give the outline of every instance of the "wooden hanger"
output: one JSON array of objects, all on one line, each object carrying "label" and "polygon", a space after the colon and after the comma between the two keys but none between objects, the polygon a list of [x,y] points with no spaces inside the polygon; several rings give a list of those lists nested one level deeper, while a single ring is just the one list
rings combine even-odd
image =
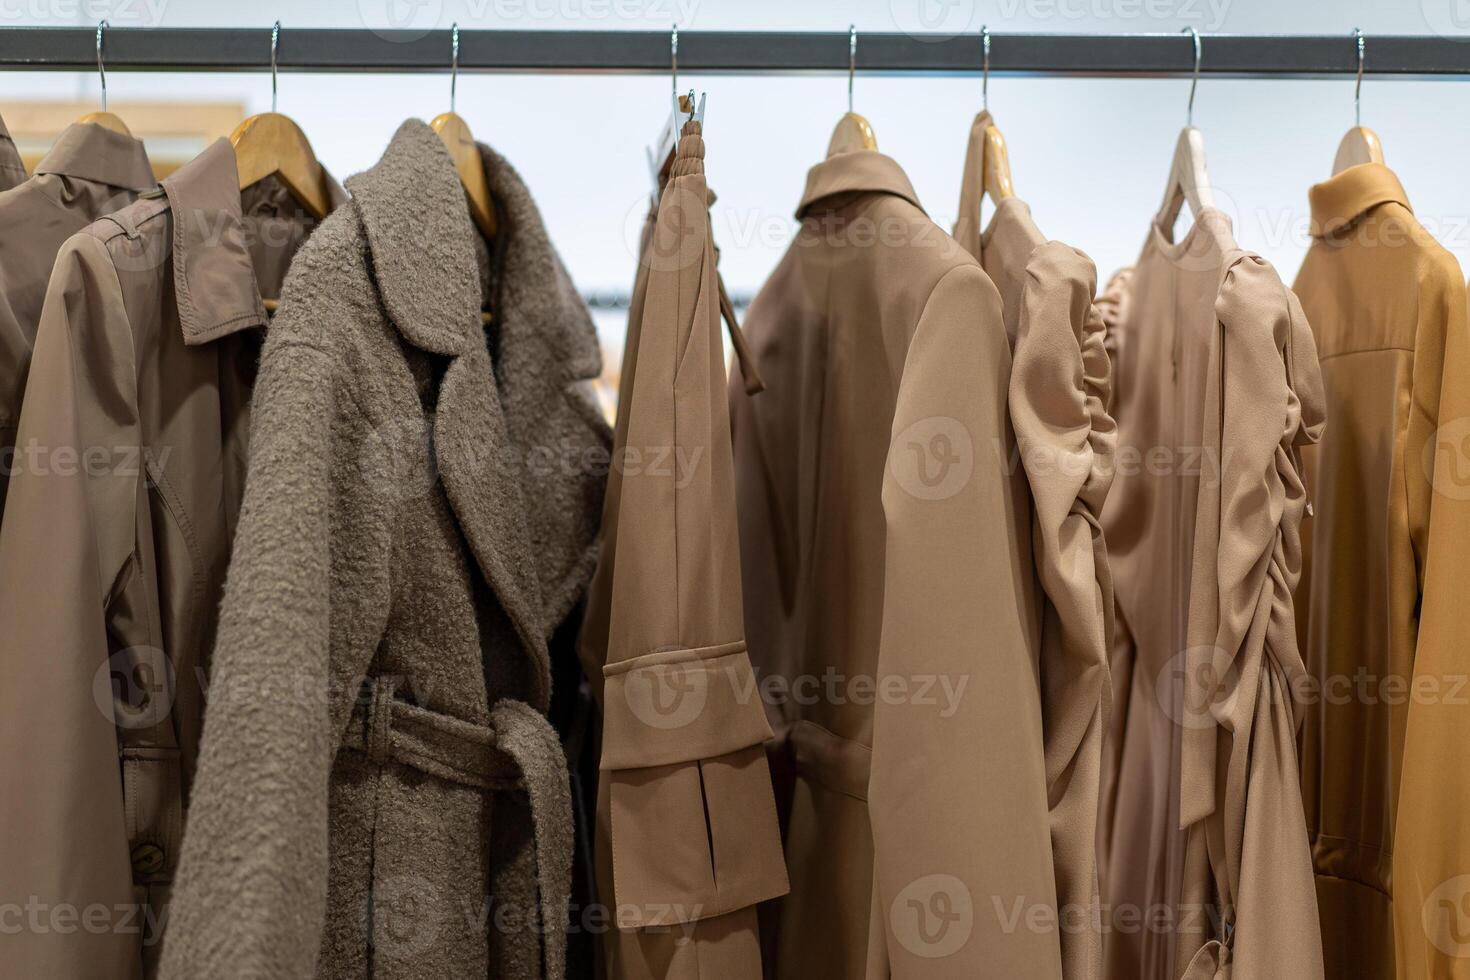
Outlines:
[{"label": "wooden hanger", "polygon": [[960,217],[956,225],[955,236],[968,248],[980,247],[983,243],[981,216],[983,200],[987,195],[996,206],[1014,194],[1004,140],[988,111],[983,109],[972,122],[963,165],[959,209]]},{"label": "wooden hanger", "polygon": [[488,239],[495,235],[497,226],[494,208],[482,157],[478,145],[468,125],[462,117],[451,111],[436,116],[430,123],[431,128],[438,134],[450,156],[465,192],[471,217],[481,234]]},{"label": "wooden hanger", "polygon": [[1202,210],[1215,206],[1207,169],[1203,136],[1192,124],[1192,109],[1199,76],[1201,60],[1201,43],[1198,31],[1191,27],[1184,29],[1192,34],[1194,50],[1194,69],[1187,111],[1187,124],[1177,140],[1158,221],[1163,228],[1171,228],[1178,217],[1182,205],[1187,202],[1196,221]]},{"label": "wooden hanger", "polygon": [[459,51],[459,30],[456,22],[451,29],[451,87],[450,110],[433,118],[429,125],[439,136],[449,154],[466,196],[468,208],[474,224],[485,238],[493,238],[497,228],[494,206],[479,147],[466,121],[455,112]]},{"label": "wooden hanger", "polygon": [[1333,163],[1333,175],[1337,174],[1353,166],[1368,163],[1384,164],[1384,155],[1380,139],[1374,131],[1365,127],[1358,126],[1349,130],[1340,142]]},{"label": "wooden hanger", "polygon": [[229,138],[235,150],[239,185],[242,190],[269,176],[275,176],[313,217],[321,219],[330,211],[330,202],[325,187],[325,174],[304,133],[293,120],[282,114],[271,112],[251,116],[238,125]]},{"label": "wooden hanger", "polygon": [[975,206],[979,204],[978,198],[988,195],[996,206],[1003,200],[1014,196],[1013,182],[1005,139],[988,110],[988,83],[990,52],[990,38],[988,27],[982,26],[982,112],[976,116],[972,124],[966,158],[967,170],[974,165],[975,152],[979,151],[979,175],[966,174],[965,179],[979,178]]},{"label": "wooden hanger", "polygon": [[872,125],[865,117],[853,111],[853,82],[855,74],[855,60],[857,44],[857,34],[854,26],[850,26],[849,47],[848,111],[840,118],[829,141],[827,153],[828,159],[839,154],[864,150],[877,151],[877,141]]},{"label": "wooden hanger", "polygon": [[838,154],[866,150],[871,151],[877,149],[877,140],[870,122],[862,115],[849,111],[840,118],[834,130],[828,145],[827,154],[829,158]]},{"label": "wooden hanger", "polygon": [[96,56],[101,90],[100,101],[101,105],[100,110],[83,115],[77,122],[98,125],[111,131],[131,137],[132,133],[124,122],[115,114],[107,111],[107,92],[105,70],[103,59],[103,41],[104,31],[109,25],[106,19],[100,21],[96,30]]},{"label": "wooden hanger", "polygon": [[1159,217],[1159,224],[1166,228],[1172,227],[1184,203],[1188,203],[1192,215],[1197,219],[1203,209],[1215,206],[1207,169],[1203,137],[1199,130],[1190,125],[1181,131],[1170,168],[1165,194]]},{"label": "wooden hanger", "polygon": [[85,114],[77,122],[95,124],[122,135],[133,136],[127,125],[116,114],[106,111],[98,111]]},{"label": "wooden hanger", "polygon": [[1384,155],[1380,139],[1374,131],[1361,125],[1361,111],[1360,98],[1365,56],[1365,40],[1361,31],[1355,28],[1358,63],[1354,102],[1355,106],[1356,125],[1348,131],[1340,142],[1333,162],[1333,175],[1338,174],[1350,167],[1366,163],[1384,164]]},{"label": "wooden hanger", "polygon": [[998,127],[994,125],[988,112],[982,112],[981,117],[977,118],[977,125],[982,119],[986,122],[983,135],[982,191],[998,204],[1003,200],[1014,196],[1012,176],[1005,139]]},{"label": "wooden hanger", "polygon": [[324,171],[304,133],[292,119],[275,111],[277,91],[277,51],[281,23],[277,20],[272,29],[271,47],[272,111],[251,116],[240,123],[231,134],[230,140],[235,152],[239,185],[242,190],[271,175],[279,179],[291,195],[316,219],[324,218],[331,208]]}]

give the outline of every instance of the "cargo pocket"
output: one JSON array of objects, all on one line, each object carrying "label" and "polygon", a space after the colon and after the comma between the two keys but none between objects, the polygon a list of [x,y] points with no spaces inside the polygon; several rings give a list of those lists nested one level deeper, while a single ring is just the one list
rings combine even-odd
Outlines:
[{"label": "cargo pocket", "polygon": [[665,926],[709,918],[785,894],[788,888],[772,789],[763,745],[772,736],[743,641],[695,649],[663,650],[605,666],[604,733],[601,767],[607,774],[616,922],[622,929]]}]

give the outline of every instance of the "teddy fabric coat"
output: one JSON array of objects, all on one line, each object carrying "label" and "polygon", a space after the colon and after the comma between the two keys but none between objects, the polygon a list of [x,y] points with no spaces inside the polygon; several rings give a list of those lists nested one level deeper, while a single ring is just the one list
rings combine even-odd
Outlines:
[{"label": "teddy fabric coat", "polygon": [[564,754],[544,714],[549,702],[549,638],[571,612],[592,571],[604,476],[587,458],[608,449],[610,435],[585,382],[600,373],[600,354],[591,320],[551,245],[525,186],[504,159],[480,147],[500,224],[488,248],[474,231],[455,169],[439,138],[425,123],[402,124],[378,164],[346,182],[353,199],[326,220],[294,262],[260,362],[247,486],[223,605],[201,755],[161,975],[172,979],[562,978],[572,851],[571,807]]},{"label": "teddy fabric coat", "polygon": [[[316,225],[274,177],[240,190],[233,149],[222,138],[135,202],[89,225],[61,246],[39,318],[19,432],[23,463],[11,477],[6,520],[0,532],[0,744],[19,747],[0,775],[0,895],[21,896],[47,918],[72,908],[91,918],[92,926],[0,930],[0,962],[17,976],[123,980],[155,975],[199,744],[209,659],[244,481],[251,390],[267,317],[261,296],[276,296],[291,256]],[[42,171],[33,182],[65,181],[73,193],[98,199],[103,188]],[[147,167],[138,146],[135,178]],[[108,131],[87,125],[86,141]]]},{"label": "teddy fabric coat", "polygon": [[1024,472],[1003,470],[1014,444],[1006,405],[1012,364],[999,293],[978,262],[927,216],[900,165],[875,150],[835,154],[809,170],[797,236],[747,314],[745,332],[767,390],[754,396],[731,384],[747,635],[775,729],[774,766],[794,774],[780,785],[791,893],[780,902],[773,969],[778,978],[1060,977],[1060,949],[1055,927],[1017,928],[1012,917],[1056,910],[1037,662],[1040,609],[1032,564]]}]

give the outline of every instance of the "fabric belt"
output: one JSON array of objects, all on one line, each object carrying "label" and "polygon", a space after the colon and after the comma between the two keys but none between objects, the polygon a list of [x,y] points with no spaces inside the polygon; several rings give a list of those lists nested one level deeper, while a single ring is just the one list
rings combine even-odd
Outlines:
[{"label": "fabric belt", "polygon": [[365,680],[341,747],[360,752],[376,763],[395,762],[452,782],[488,790],[526,792],[537,849],[537,872],[547,976],[562,976],[565,962],[565,914],[571,900],[570,865],[541,859],[543,855],[572,855],[573,821],[565,755],[557,733],[545,716],[522,702],[502,698],[491,710],[490,725],[479,725],[396,699],[396,682],[389,677]]},{"label": "fabric belt", "polygon": [[392,760],[446,780],[483,789],[508,790],[518,789],[523,777],[518,761],[500,747],[499,733],[491,726],[479,725],[396,699],[396,681],[385,678],[365,681],[343,740],[343,748],[361,751],[378,764]]}]

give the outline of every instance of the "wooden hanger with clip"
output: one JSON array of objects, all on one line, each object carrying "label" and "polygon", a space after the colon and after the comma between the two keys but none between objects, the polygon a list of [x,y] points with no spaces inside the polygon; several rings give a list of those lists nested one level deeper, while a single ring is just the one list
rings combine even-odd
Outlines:
[{"label": "wooden hanger with clip", "polygon": [[676,23],[671,30],[671,110],[654,142],[646,148],[646,157],[650,175],[652,201],[656,203],[662,187],[670,171],[685,124],[692,120],[703,124],[705,110],[705,95],[701,95],[697,103],[692,88],[687,95],[679,95],[677,70],[678,30]]}]

